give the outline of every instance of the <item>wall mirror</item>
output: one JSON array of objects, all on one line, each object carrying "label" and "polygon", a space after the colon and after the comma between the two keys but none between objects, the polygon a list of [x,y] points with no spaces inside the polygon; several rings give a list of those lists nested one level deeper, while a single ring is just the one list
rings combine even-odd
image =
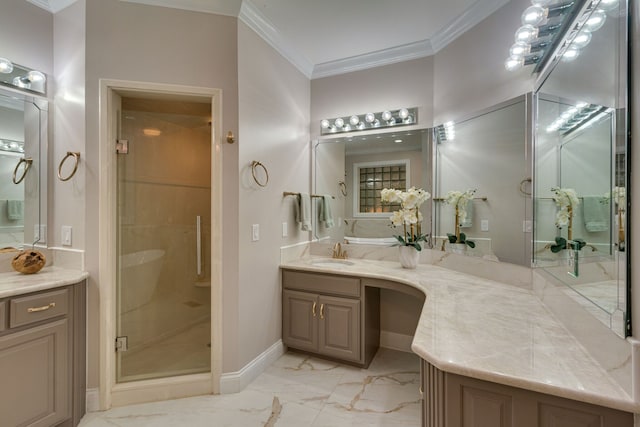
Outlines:
[{"label": "wall mirror", "polygon": [[[432,161],[431,150],[431,130],[421,129],[415,130],[351,135],[343,137],[319,140],[314,145],[314,195],[329,195],[333,196],[331,208],[334,224],[331,228],[315,214],[313,228],[315,238],[319,240],[327,239],[352,244],[369,244],[390,245],[397,241],[392,237],[399,232],[393,228],[389,219],[395,207],[380,203],[380,192],[381,188],[392,188],[405,189],[414,186],[431,192]],[[430,230],[430,203],[425,203],[422,208],[424,230]]]},{"label": "wall mirror", "polygon": [[472,200],[467,201],[466,216],[459,229],[476,246],[461,245],[466,255],[527,266],[531,266],[531,181],[527,119],[531,95],[518,97],[462,120],[436,127],[435,134],[434,213],[434,249],[449,250],[447,234],[455,234],[456,213],[454,204],[447,203],[445,199],[450,191],[476,190]]},{"label": "wall mirror", "polygon": [[47,101],[7,90],[0,89],[0,248],[9,247],[19,248],[44,241],[45,227],[39,226],[46,223],[46,159],[47,137]]},{"label": "wall mirror", "polygon": [[627,92],[627,3],[621,0],[614,8],[598,11],[598,1],[585,6],[586,15],[597,13],[605,17],[601,27],[590,32],[588,45],[567,44],[566,51],[573,54],[561,56],[541,74],[535,96],[536,116],[534,181],[535,229],[533,252],[534,265],[545,269],[567,286],[567,292],[582,303],[597,317],[619,334],[624,336],[629,316],[626,278],[628,273],[625,252],[627,244],[626,190],[628,181],[626,154],[628,121]]}]

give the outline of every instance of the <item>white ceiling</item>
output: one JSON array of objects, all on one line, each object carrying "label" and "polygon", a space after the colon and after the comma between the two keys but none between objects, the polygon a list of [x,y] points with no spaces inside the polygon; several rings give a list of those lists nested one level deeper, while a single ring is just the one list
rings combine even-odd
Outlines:
[{"label": "white ceiling", "polygon": [[[306,75],[312,79],[432,55],[510,0],[503,0],[268,0],[120,0],[127,2],[236,16],[255,31]],[[55,13],[69,5],[76,0],[26,0]]]}]

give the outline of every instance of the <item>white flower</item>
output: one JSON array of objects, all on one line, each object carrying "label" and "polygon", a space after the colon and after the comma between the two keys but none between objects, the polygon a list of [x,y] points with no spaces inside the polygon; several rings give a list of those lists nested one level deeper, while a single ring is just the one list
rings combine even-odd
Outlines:
[{"label": "white flower", "polygon": [[458,218],[460,222],[464,222],[466,218],[466,207],[469,201],[472,200],[474,195],[476,191],[475,189],[469,189],[464,192],[453,190],[446,193],[444,199],[445,203],[458,207]]},{"label": "white flower", "polygon": [[625,187],[620,187],[616,186],[613,190],[612,194],[615,202],[619,207],[624,207],[626,204],[626,191]]},{"label": "white flower", "polygon": [[575,190],[570,188],[562,188],[554,187],[550,190],[554,193],[553,198],[558,209],[556,216],[556,226],[561,227],[569,223],[572,212],[570,215],[569,209],[573,210],[580,202]]},{"label": "white flower", "polygon": [[385,188],[381,190],[381,202],[396,203],[401,203],[402,201],[402,193],[400,190],[390,189]]},{"label": "white flower", "polygon": [[569,209],[563,208],[557,212],[556,217],[556,226],[561,227],[566,225],[570,222],[569,221],[570,216],[568,210]]},{"label": "white flower", "polygon": [[404,222],[404,218],[402,209],[397,211],[394,211],[391,217],[390,218],[391,221],[394,226],[399,226],[403,224]]}]

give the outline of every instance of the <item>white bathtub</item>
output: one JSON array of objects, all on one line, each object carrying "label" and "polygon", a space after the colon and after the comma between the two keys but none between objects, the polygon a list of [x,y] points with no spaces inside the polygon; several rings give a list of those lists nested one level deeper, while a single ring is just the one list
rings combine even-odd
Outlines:
[{"label": "white bathtub", "polygon": [[398,242],[397,238],[391,237],[369,238],[362,237],[358,237],[346,236],[344,238],[346,244],[353,244],[376,245],[389,246]]},{"label": "white bathtub", "polygon": [[164,250],[156,249],[150,249],[123,255],[120,258],[121,280],[121,292],[120,296],[121,306],[121,313],[127,312],[135,309],[149,302],[154,294],[161,271],[162,267],[162,262],[165,252]]}]

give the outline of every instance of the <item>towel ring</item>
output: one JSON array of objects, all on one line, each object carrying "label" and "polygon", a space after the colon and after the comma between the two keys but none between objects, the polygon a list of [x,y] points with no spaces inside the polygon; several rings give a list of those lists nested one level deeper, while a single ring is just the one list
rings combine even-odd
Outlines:
[{"label": "towel ring", "polygon": [[[14,184],[20,184],[24,179],[27,173],[33,162],[33,158],[24,158],[24,157],[19,160],[13,172],[13,176],[12,180]],[[22,163],[26,164],[25,165],[22,174],[18,180],[17,178],[17,173],[19,168]]]},{"label": "towel ring", "polygon": [[532,179],[530,178],[526,178],[521,181],[519,186],[519,190],[523,195],[527,196],[531,196],[532,194],[531,192],[527,192],[524,187],[526,184],[527,183],[531,183],[532,181]]},{"label": "towel ring", "polygon": [[[268,184],[269,179],[269,175],[267,169],[261,162],[253,160],[251,164],[252,174],[254,180],[259,186],[264,187]],[[263,170],[266,176],[264,183],[260,182],[256,175],[256,168],[260,166]]]},{"label": "towel ring", "polygon": [[340,188],[342,195],[346,197],[348,194],[347,195],[347,190],[346,183],[343,181],[339,181],[338,184]]},{"label": "towel ring", "polygon": [[[75,174],[77,170],[79,162],[80,156],[80,152],[72,152],[68,151],[65,157],[61,161],[58,168],[58,177],[62,182],[67,181],[72,178]],[[62,168],[65,161],[70,157],[75,157],[75,163],[73,169],[70,174],[66,177],[62,177]]]}]

